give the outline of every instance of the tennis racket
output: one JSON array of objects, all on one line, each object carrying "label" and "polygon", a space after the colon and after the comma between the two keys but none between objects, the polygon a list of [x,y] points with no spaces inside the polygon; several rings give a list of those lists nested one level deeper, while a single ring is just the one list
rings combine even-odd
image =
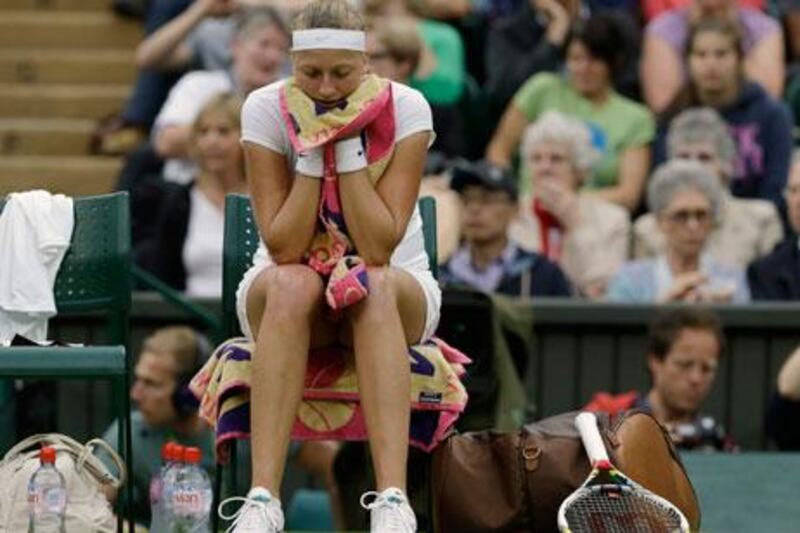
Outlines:
[{"label": "tennis racket", "polygon": [[611,464],[598,428],[595,414],[583,411],[576,417],[575,422],[593,469],[584,483],[561,503],[557,518],[559,530],[563,533],[675,533],[687,533],[691,530],[686,519],[677,507],[665,499],[653,493],[626,477]]}]

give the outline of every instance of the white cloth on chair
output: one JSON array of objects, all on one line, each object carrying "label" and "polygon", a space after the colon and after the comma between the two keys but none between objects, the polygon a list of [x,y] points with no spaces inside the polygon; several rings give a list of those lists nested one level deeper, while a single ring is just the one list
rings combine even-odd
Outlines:
[{"label": "white cloth on chair", "polygon": [[53,195],[47,191],[38,190],[21,193],[14,193],[9,196],[0,217],[0,344],[7,343],[17,333],[37,342],[47,340],[47,320],[57,313],[53,291],[56,276],[63,258],[70,244],[74,223],[73,200],[63,195]]}]

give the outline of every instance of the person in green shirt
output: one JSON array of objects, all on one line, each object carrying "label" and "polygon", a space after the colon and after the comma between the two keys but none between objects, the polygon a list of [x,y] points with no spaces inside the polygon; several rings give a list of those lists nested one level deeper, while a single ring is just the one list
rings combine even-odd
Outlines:
[{"label": "person in green shirt", "polygon": [[[625,65],[624,36],[618,22],[610,15],[601,14],[594,16],[573,31],[567,42],[566,75],[542,73],[532,76],[519,90],[506,110],[486,152],[487,159],[500,166],[509,167],[519,147],[521,138],[526,126],[547,111],[557,111],[583,120],[591,129],[593,146],[602,152],[602,158],[592,177],[584,186],[593,194],[633,211],[639,206],[650,164],[651,152],[650,145],[655,133],[654,119],[646,107],[620,95],[613,89],[613,80]],[[523,187],[529,180],[522,180]]]},{"label": "person in green shirt", "polygon": [[[134,370],[134,383],[131,390],[131,398],[138,409],[132,413],[133,470],[128,480],[133,483],[133,507],[135,522],[148,526],[150,519],[149,484],[152,476],[161,466],[161,448],[167,441],[174,441],[185,446],[199,447],[203,454],[201,466],[212,476],[214,472],[214,431],[199,417],[197,411],[198,403],[188,389],[188,381],[200,368],[210,354],[211,347],[205,338],[190,328],[181,326],[159,329],[146,339]],[[118,439],[117,420],[110,425],[103,438],[114,448],[120,450]]]}]

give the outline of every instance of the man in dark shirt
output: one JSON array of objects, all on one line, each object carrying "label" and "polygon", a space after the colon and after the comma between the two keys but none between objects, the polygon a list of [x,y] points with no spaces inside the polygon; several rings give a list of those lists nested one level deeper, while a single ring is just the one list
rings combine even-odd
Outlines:
[{"label": "man in dark shirt", "polygon": [[800,152],[795,152],[789,176],[784,191],[784,197],[786,202],[788,221],[791,229],[786,240],[776,246],[770,254],[753,262],[748,269],[748,281],[753,300],[800,300],[800,234]]},{"label": "man in dark shirt", "polygon": [[459,194],[463,203],[462,236],[463,243],[441,270],[440,277],[445,286],[465,286],[485,292],[527,297],[534,296],[568,297],[572,292],[570,284],[560,267],[539,254],[524,251],[508,238],[508,229],[517,214],[517,186],[515,177],[509,172],[482,161],[477,163],[458,163],[453,170],[450,187]]}]

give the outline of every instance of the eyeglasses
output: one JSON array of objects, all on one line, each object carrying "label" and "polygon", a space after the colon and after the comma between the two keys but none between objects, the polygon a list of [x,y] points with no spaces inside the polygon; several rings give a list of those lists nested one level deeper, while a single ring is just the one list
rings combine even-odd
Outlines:
[{"label": "eyeglasses", "polygon": [[676,158],[684,160],[692,160],[704,163],[708,163],[716,160],[717,158],[715,153],[709,152],[696,152],[692,153],[680,153],[676,154]]},{"label": "eyeglasses", "polygon": [[695,220],[699,224],[705,224],[709,222],[711,218],[711,214],[709,210],[701,209],[689,210],[691,209],[680,209],[666,214],[667,218],[673,222],[685,225],[691,220]]}]

